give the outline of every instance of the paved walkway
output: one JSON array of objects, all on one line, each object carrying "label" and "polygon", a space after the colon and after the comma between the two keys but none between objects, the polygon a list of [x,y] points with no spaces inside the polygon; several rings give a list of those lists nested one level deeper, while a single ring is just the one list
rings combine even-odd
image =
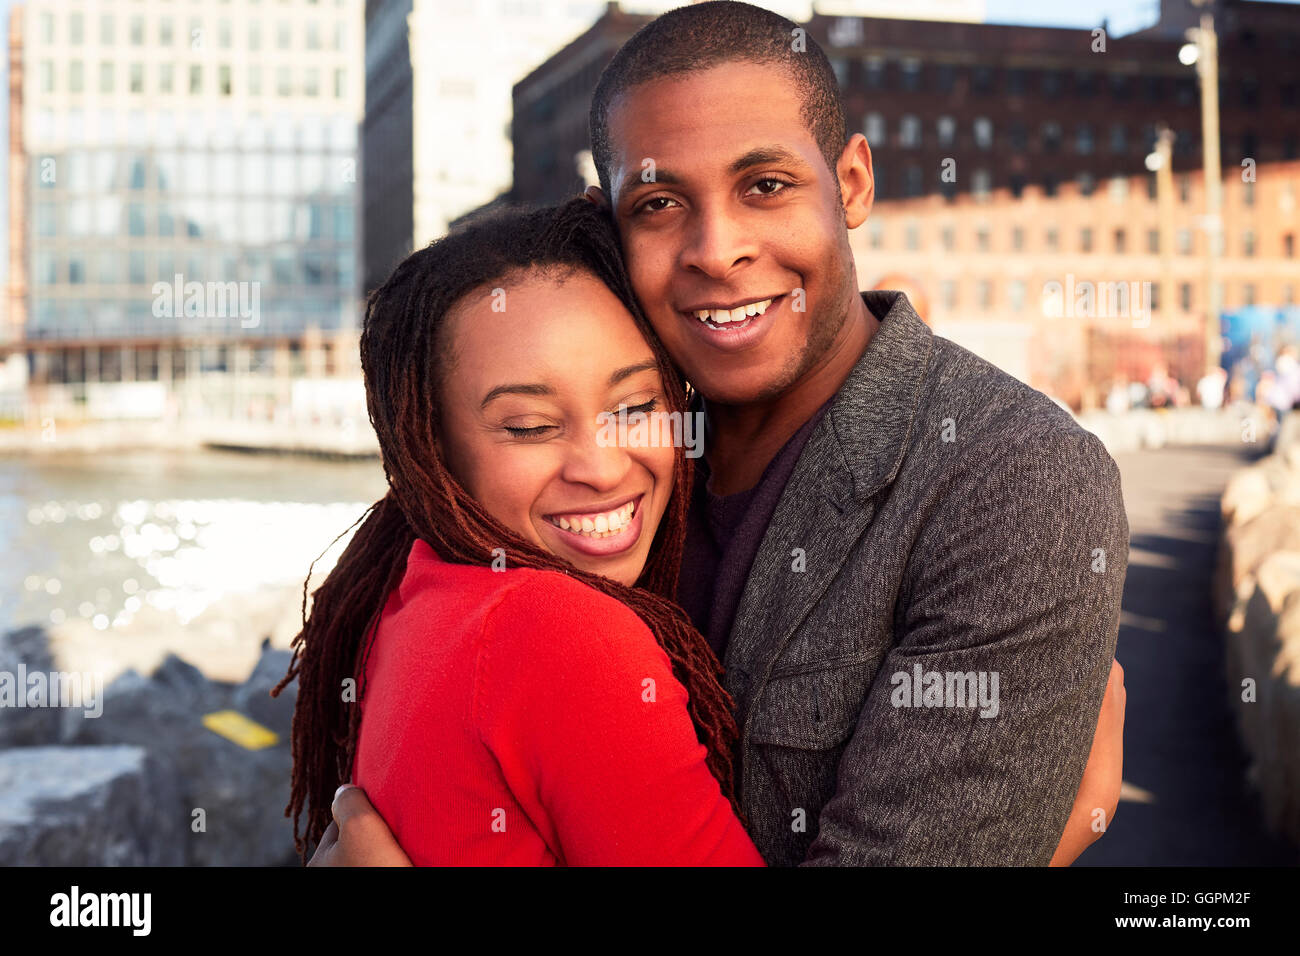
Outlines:
[{"label": "paved walkway", "polygon": [[1244,785],[1245,759],[1228,706],[1222,640],[1211,622],[1210,582],[1217,549],[1218,501],[1229,474],[1253,458],[1242,445],[1225,447],[1174,447],[1117,454],[1130,526],[1131,542],[1117,657],[1124,668],[1127,691],[1124,768],[1125,791],[1109,833],[1082,856],[1077,865],[1239,866],[1300,864],[1300,852],[1264,830],[1258,798]]}]

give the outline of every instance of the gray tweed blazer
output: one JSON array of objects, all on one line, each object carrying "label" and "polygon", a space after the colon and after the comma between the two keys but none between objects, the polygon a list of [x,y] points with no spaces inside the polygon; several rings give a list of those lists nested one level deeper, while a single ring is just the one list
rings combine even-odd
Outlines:
[{"label": "gray tweed blazer", "polygon": [[755,558],[727,645],[725,686],[735,698],[741,730],[740,795],[759,851],[773,865],[1046,865],[1057,845],[1081,780],[1114,652],[1128,552],[1128,529],[1117,467],[1099,441],[1048,398],[927,328],[900,292],[867,292],[863,298],[882,324],[807,443]]}]

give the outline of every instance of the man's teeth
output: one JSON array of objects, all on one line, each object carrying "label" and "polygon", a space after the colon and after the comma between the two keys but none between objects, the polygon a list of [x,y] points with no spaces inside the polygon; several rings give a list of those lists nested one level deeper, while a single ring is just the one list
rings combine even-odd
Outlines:
[{"label": "man's teeth", "polygon": [[696,310],[694,314],[701,321],[710,321],[717,325],[721,325],[733,322],[741,322],[752,316],[764,314],[774,299],[770,298],[760,301],[747,304],[730,310],[716,309]]},{"label": "man's teeth", "polygon": [[635,510],[635,502],[629,502],[622,507],[606,513],[596,514],[556,516],[549,519],[552,523],[565,530],[593,537],[605,537],[620,533],[630,522]]}]

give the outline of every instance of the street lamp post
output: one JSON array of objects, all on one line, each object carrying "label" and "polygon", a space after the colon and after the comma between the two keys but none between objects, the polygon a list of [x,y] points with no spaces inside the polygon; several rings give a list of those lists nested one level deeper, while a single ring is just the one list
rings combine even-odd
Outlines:
[{"label": "street lamp post", "polygon": [[1187,31],[1189,44],[1180,51],[1180,60],[1186,64],[1195,63],[1200,84],[1202,123],[1203,168],[1206,208],[1204,219],[1207,240],[1206,261],[1206,291],[1204,299],[1207,309],[1205,335],[1206,363],[1207,371],[1219,367],[1221,356],[1220,314],[1223,306],[1218,277],[1222,243],[1222,181],[1220,164],[1219,93],[1217,40],[1212,9],[1213,0],[1192,0],[1194,5],[1202,8],[1199,27]]}]

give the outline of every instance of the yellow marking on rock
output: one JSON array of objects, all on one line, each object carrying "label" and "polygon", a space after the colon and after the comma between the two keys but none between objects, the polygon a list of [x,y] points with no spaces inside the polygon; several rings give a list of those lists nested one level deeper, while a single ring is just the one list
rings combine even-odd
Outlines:
[{"label": "yellow marking on rock", "polygon": [[234,710],[226,710],[207,714],[202,718],[202,722],[208,729],[248,750],[258,750],[273,746],[279,741],[278,735],[266,727]]}]

